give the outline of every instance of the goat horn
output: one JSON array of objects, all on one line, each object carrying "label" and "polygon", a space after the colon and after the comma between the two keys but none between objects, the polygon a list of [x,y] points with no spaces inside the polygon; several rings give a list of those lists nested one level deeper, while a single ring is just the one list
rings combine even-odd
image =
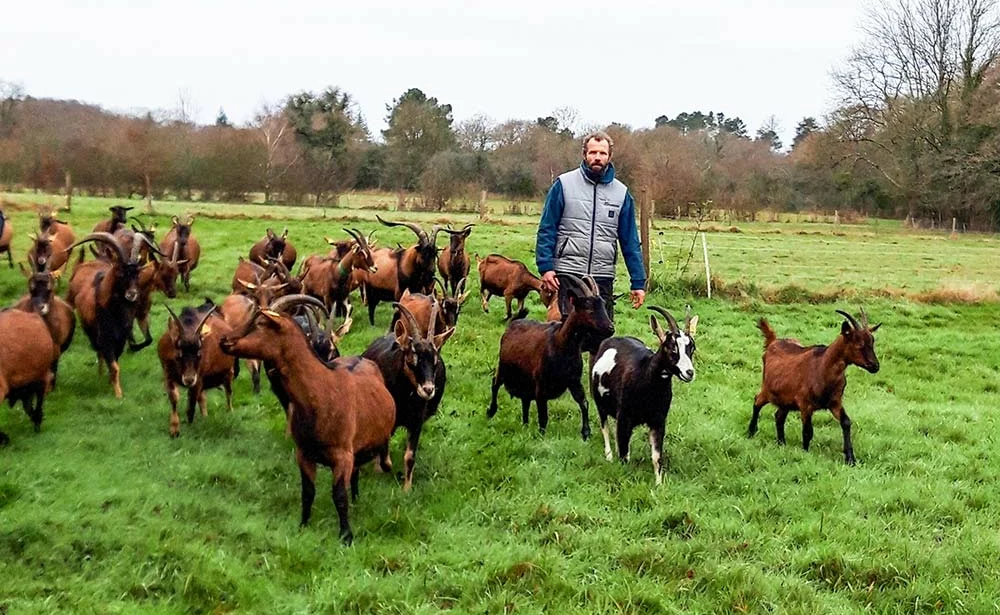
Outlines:
[{"label": "goat horn", "polygon": [[418,239],[421,244],[428,244],[430,241],[425,231],[413,222],[401,222],[387,221],[383,219],[378,215],[376,215],[377,220],[382,224],[389,227],[400,226],[404,226],[411,229],[416,234]]},{"label": "goat horn", "polygon": [[179,258],[180,254],[181,245],[179,240],[175,240],[172,253],[170,260],[171,262],[176,264]]},{"label": "goat horn", "polygon": [[282,234],[281,237],[283,239],[287,238],[288,232],[288,228],[286,227],[285,226]]},{"label": "goat horn", "polygon": [[409,333],[411,338],[417,338],[419,331],[419,327],[414,316],[408,309],[398,302],[393,302],[392,304],[409,323]]},{"label": "goat horn", "polygon": [[444,284],[441,279],[436,276],[435,275],[434,280],[435,284],[441,288],[442,297],[447,297],[447,290]]},{"label": "goat horn", "polygon": [[305,315],[307,322],[309,326],[310,333],[310,337],[315,336],[316,331],[318,327],[318,324],[315,316],[315,312],[311,309],[305,310]]},{"label": "goat horn", "polygon": [[868,317],[862,305],[860,308],[861,323],[863,327],[868,328],[869,324]]},{"label": "goat horn", "polygon": [[438,229],[439,231],[443,231],[445,232],[453,235],[460,234],[464,231],[460,230],[457,230],[453,229],[449,227],[439,227]]},{"label": "goat horn", "polygon": [[287,312],[289,307],[305,304],[316,307],[321,310],[324,315],[328,317],[325,307],[322,302],[314,297],[302,294],[294,294],[281,297],[273,301],[270,305],[270,309],[277,312],[282,311]]},{"label": "goat horn", "polygon": [[144,223],[142,221],[138,216],[129,216],[129,219],[134,221],[139,224],[139,226],[142,231],[146,231],[148,230]]},{"label": "goat horn", "polygon": [[179,226],[179,219],[176,215],[172,217],[171,222],[173,226]]},{"label": "goat horn", "polygon": [[447,229],[438,225],[432,225],[432,231],[429,242],[430,245],[436,245],[436,238],[438,234],[441,230],[445,230],[451,232],[450,229]]},{"label": "goat horn", "polygon": [[136,236],[143,242],[156,254],[162,257],[167,257],[167,255],[162,252],[146,235],[140,233]]},{"label": "goat horn", "polygon": [[168,312],[171,318],[177,323],[179,327],[181,326],[181,322],[180,320],[170,307],[169,305],[164,304],[164,306]]},{"label": "goat horn", "polygon": [[426,338],[428,341],[432,341],[434,336],[436,325],[437,317],[440,310],[440,304],[436,299],[432,301],[431,311],[428,325],[428,329]]},{"label": "goat horn", "polygon": [[860,329],[859,323],[855,320],[853,316],[846,312],[841,310],[835,310],[835,312],[840,314],[844,316],[849,322],[854,329]]},{"label": "goat horn", "polygon": [[573,275],[567,275],[564,279],[568,281],[573,290],[578,291],[583,296],[591,296],[591,290],[577,277]]},{"label": "goat horn", "polygon": [[676,321],[672,315],[665,309],[659,306],[652,306],[652,305],[647,308],[658,313],[662,315],[666,319],[668,323],[672,333],[677,334],[679,333],[679,327]]},{"label": "goat horn", "polygon": [[592,294],[592,296],[599,296],[600,292],[599,288],[595,281],[590,275],[584,277],[584,280]]},{"label": "goat horn", "polygon": [[200,337],[202,329],[207,321],[216,311],[218,308],[218,306],[214,306],[204,314],[200,321],[195,329],[199,336]]},{"label": "goat horn", "polygon": [[128,260],[120,244],[117,242],[112,234],[105,232],[95,232],[89,234],[79,241],[65,249],[66,252],[70,252],[76,247],[92,241],[95,241],[107,244],[111,247],[117,255],[120,263],[125,264]]},{"label": "goat horn", "polygon": [[342,230],[352,236],[358,244],[360,246],[364,246],[364,239],[362,235],[355,230],[344,228]]}]

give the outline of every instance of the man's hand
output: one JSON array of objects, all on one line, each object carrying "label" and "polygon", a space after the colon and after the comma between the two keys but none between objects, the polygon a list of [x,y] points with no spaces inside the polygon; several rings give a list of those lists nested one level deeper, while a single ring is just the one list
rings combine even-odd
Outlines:
[{"label": "man's hand", "polygon": [[554,293],[559,291],[559,281],[556,275],[555,271],[548,271],[543,274],[541,279],[544,288]]},{"label": "man's hand", "polygon": [[645,291],[640,289],[641,290],[632,290],[630,293],[631,302],[634,309],[636,309],[642,306],[644,302],[645,295]]}]

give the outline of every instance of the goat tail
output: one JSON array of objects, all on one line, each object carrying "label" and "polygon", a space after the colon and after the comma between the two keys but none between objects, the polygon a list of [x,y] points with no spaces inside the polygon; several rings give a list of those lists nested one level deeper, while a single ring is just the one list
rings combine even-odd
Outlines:
[{"label": "goat tail", "polygon": [[757,324],[764,337],[764,347],[765,349],[777,339],[776,334],[766,319],[760,318]]},{"label": "goat tail", "polygon": [[513,315],[512,320],[524,319],[528,314],[529,310],[525,306]]}]

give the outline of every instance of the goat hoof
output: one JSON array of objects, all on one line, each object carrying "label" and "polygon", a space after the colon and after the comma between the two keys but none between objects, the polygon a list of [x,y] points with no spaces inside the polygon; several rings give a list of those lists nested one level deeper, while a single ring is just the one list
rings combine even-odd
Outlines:
[{"label": "goat hoof", "polygon": [[857,464],[857,461],[853,456],[845,459],[846,464],[853,467]]},{"label": "goat hoof", "polygon": [[351,546],[353,542],[353,533],[349,530],[345,532],[342,532],[340,537],[343,542],[345,546]]},{"label": "goat hoof", "polygon": [[590,429],[586,429],[581,431],[582,440],[586,442],[589,438],[591,434],[591,433]]},{"label": "goat hoof", "polygon": [[493,406],[492,406],[487,409],[486,414],[487,418],[489,419],[496,415],[496,411],[497,413],[497,408]]}]

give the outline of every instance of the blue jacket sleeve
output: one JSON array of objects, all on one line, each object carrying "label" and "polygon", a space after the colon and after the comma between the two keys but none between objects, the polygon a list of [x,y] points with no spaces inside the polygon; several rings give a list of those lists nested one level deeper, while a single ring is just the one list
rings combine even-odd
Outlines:
[{"label": "blue jacket sleeve", "polygon": [[558,229],[564,207],[563,193],[560,180],[557,179],[551,187],[547,195],[537,233],[535,252],[536,264],[539,274],[543,274],[554,269],[554,263]]},{"label": "blue jacket sleeve", "polygon": [[631,193],[627,193],[619,218],[618,237],[622,250],[623,257],[630,276],[631,284],[631,290],[645,289],[646,281],[646,273],[643,266],[641,248],[635,216],[635,205]]}]

